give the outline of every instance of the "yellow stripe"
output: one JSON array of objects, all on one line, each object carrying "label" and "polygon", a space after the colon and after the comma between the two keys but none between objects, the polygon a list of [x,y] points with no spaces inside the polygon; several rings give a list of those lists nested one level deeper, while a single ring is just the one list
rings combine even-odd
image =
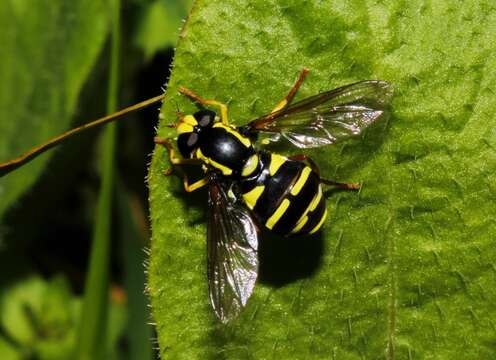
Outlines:
[{"label": "yellow stripe", "polygon": [[312,201],[309,206],[308,211],[314,211],[320,202],[320,201],[322,197],[322,188],[319,184],[319,188],[318,193],[317,193]]},{"label": "yellow stripe", "polygon": [[255,154],[250,157],[247,162],[243,168],[241,175],[244,177],[250,176],[253,172],[257,169],[259,161],[259,158],[257,154]]},{"label": "yellow stripe", "polygon": [[229,126],[227,126],[221,123],[216,123],[212,126],[215,128],[222,128],[234,136],[244,145],[248,148],[251,146],[251,141],[247,138],[243,136],[238,132]]},{"label": "yellow stripe", "polygon": [[309,233],[310,234],[312,234],[319,230],[320,228],[323,224],[327,216],[327,209],[326,209],[320,221]]},{"label": "yellow stripe", "polygon": [[304,217],[300,219],[296,226],[291,232],[293,234],[301,230],[306,223],[307,223],[308,219],[309,218],[305,215]]},{"label": "yellow stripe", "polygon": [[207,157],[202,153],[200,148],[198,148],[196,155],[197,158],[214,167],[218,169],[226,176],[231,175],[233,171],[229,168]]},{"label": "yellow stripe", "polygon": [[297,181],[293,187],[291,191],[291,195],[295,196],[300,192],[307,180],[311,172],[311,168],[307,167],[305,167],[302,171]]},{"label": "yellow stripe", "polygon": [[262,185],[258,186],[257,186],[246,194],[243,194],[243,198],[247,206],[252,210],[255,206],[259,198],[263,192],[265,187]]},{"label": "yellow stripe", "polygon": [[307,208],[297,222],[297,226],[293,229],[292,233],[294,233],[300,230],[307,221],[308,219],[307,215],[310,211],[314,211],[320,202],[320,201],[322,197],[322,189],[320,185],[319,184],[319,189],[317,194],[316,194]]},{"label": "yellow stripe", "polygon": [[272,229],[280,219],[283,215],[289,206],[290,205],[290,201],[288,199],[284,199],[282,202],[270,218],[267,220],[266,225],[267,228]]},{"label": "yellow stripe", "polygon": [[271,153],[271,159],[269,168],[269,172],[271,176],[274,176],[277,171],[287,160],[288,159],[284,157],[276,154]]}]

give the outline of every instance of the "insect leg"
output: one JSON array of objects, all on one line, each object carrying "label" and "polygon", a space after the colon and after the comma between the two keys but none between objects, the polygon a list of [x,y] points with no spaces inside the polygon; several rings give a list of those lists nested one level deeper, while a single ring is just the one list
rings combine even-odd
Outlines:
[{"label": "insect leg", "polygon": [[199,165],[202,163],[200,159],[186,159],[180,158],[176,156],[176,152],[170,140],[165,138],[155,137],[153,141],[157,144],[163,145],[167,150],[169,155],[170,162],[174,165]]},{"label": "insect leg", "polygon": [[189,97],[195,101],[203,105],[209,105],[218,106],[220,110],[221,114],[221,120],[224,125],[229,125],[228,118],[227,106],[224,104],[215,100],[209,99],[204,99],[185,87],[180,87],[179,92]]},{"label": "insect leg", "polygon": [[188,192],[192,192],[208,184],[209,183],[209,179],[210,178],[206,177],[195,182],[191,184],[190,185],[186,175],[184,175],[183,179],[183,183],[185,191]]},{"label": "insect leg", "polygon": [[276,112],[282,109],[290,103],[303,82],[309,71],[307,68],[304,68],[300,74],[297,80],[289,92],[284,98],[284,99],[279,102],[271,112],[272,113]]},{"label": "insect leg", "polygon": [[[185,174],[183,174],[183,185],[186,192],[192,192],[208,184],[210,179],[206,177],[195,182],[191,184],[189,182],[188,176]],[[172,168],[169,169],[165,170],[164,169],[163,174],[165,176],[170,176],[172,173]]]},{"label": "insect leg", "polygon": [[[198,165],[202,163],[200,159],[185,159],[177,157],[175,150],[172,144],[169,139],[155,137],[153,141],[157,144],[163,145],[166,149],[169,155],[170,162],[174,165]],[[209,183],[209,179],[206,177],[191,184],[189,182],[187,175],[183,173],[183,183],[185,191],[190,192],[194,191]],[[170,168],[163,171],[164,176],[169,176],[173,173],[173,169]]]},{"label": "insect leg", "polygon": [[[337,187],[341,189],[350,190],[356,190],[360,189],[360,184],[354,183],[341,183],[326,179],[320,178],[320,182],[323,184]],[[299,154],[292,156],[288,157],[289,159],[299,161],[307,161],[311,169],[320,177],[320,170],[316,163],[308,156],[304,154]]]},{"label": "insect leg", "polygon": [[359,190],[360,188],[360,184],[356,183],[341,183],[325,179],[321,178],[320,181],[323,184],[336,187],[345,190]]}]

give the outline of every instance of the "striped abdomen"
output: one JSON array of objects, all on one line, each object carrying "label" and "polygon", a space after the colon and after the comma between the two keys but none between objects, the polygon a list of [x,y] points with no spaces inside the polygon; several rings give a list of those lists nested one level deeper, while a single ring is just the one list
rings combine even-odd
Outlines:
[{"label": "striped abdomen", "polygon": [[306,234],[311,234],[315,232],[322,226],[327,214],[326,208],[319,176],[309,167],[302,162],[292,160],[277,154],[272,153],[260,152],[261,170],[254,178],[245,179],[240,182],[241,190],[245,203],[252,211],[259,223],[264,225],[269,229],[281,235]]}]

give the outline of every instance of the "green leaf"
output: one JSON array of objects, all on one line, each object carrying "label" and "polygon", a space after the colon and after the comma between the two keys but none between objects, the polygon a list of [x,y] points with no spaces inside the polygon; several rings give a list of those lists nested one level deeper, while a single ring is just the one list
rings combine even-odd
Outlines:
[{"label": "green leaf", "polygon": [[[107,17],[105,9],[105,1],[79,0],[69,2],[62,0],[44,2],[20,0],[5,0],[0,3],[0,21],[3,30],[0,34],[0,131],[0,163],[17,156],[51,137],[60,133],[69,126],[71,116],[75,110],[78,95],[103,45],[107,32]],[[0,180],[0,215],[24,192],[30,187],[41,173],[49,157],[45,154],[42,158]]]},{"label": "green leaf", "polygon": [[22,360],[23,358],[22,354],[17,350],[16,350],[14,346],[4,339],[0,337],[0,355],[2,359],[15,360]]},{"label": "green leaf", "polygon": [[[56,277],[48,283],[36,276],[30,276],[4,289],[0,301],[0,321],[2,328],[10,341],[11,351],[15,349],[20,354],[34,354],[41,359],[64,359],[70,357],[73,350],[76,334],[76,325],[79,315],[79,299],[73,297],[66,279],[62,277]],[[10,358],[6,354],[4,358]]]},{"label": "green leaf", "polygon": [[36,337],[36,329],[33,323],[33,318],[32,314],[41,314],[42,301],[45,290],[45,284],[39,277],[32,277],[11,287],[12,288],[6,290],[1,299],[1,320],[2,326],[6,331],[10,338],[14,339],[18,343],[27,345],[33,343]]},{"label": "green leaf", "polygon": [[[303,66],[312,71],[298,94],[298,99],[354,81],[371,78],[389,80],[395,88],[392,117],[376,126],[361,139],[311,153],[324,175],[339,181],[362,182],[361,192],[330,192],[328,199],[329,216],[320,238],[263,241],[260,252],[262,271],[255,292],[239,319],[224,327],[215,318],[209,304],[206,278],[205,229],[206,193],[185,194],[178,176],[164,177],[160,171],[168,167],[165,151],[157,146],[150,171],[151,211],[153,238],[149,282],[161,353],[168,358],[289,358],[308,359],[415,358],[458,359],[491,358],[496,344],[495,272],[496,198],[496,98],[493,90],[496,86],[496,9],[492,1],[435,1],[385,2],[376,0],[323,2],[303,0],[283,1],[196,1],[178,46],[158,135],[175,136],[166,124],[175,121],[176,104],[186,113],[196,110],[191,102],[177,94],[178,85],[188,87],[205,97],[229,103],[231,120],[238,125],[267,112],[285,95]],[[285,153],[298,154],[296,148]]]},{"label": "green leaf", "polygon": [[[35,358],[45,360],[62,360],[72,358],[77,344],[77,331],[80,324],[81,312],[81,299],[71,293],[70,285],[64,276],[57,276],[48,282],[34,274],[19,280],[3,288],[0,297],[0,327],[2,331],[0,338],[0,359],[16,359]],[[108,342],[101,347],[108,349],[108,359],[118,359],[119,342],[125,323],[125,310],[123,304],[113,300],[110,304],[109,315],[109,325],[106,336]]]}]

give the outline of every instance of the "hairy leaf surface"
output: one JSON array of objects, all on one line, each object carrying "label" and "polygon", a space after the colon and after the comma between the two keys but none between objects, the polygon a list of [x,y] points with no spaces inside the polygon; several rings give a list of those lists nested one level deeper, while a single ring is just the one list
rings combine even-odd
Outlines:
[{"label": "hairy leaf surface", "polygon": [[[151,210],[153,237],[149,284],[160,349],[164,358],[290,359],[397,359],[460,359],[491,358],[496,344],[495,272],[496,198],[496,57],[496,8],[491,1],[389,1],[232,1],[198,1],[184,27],[177,51],[159,135],[171,138],[175,133],[165,125],[175,120],[176,104],[185,113],[196,111],[194,104],[176,93],[179,86],[189,87],[202,96],[229,103],[231,120],[240,125],[267,112],[284,96],[304,66],[312,71],[297,95],[299,99],[358,80],[381,79],[391,82],[396,90],[390,119],[376,125],[360,139],[310,153],[326,177],[337,180],[362,183],[361,192],[327,192],[329,216],[320,237],[300,239],[264,239],[260,249],[261,274],[253,296],[238,320],[226,326],[217,321],[209,304],[206,277],[206,192],[184,193],[178,176],[163,177],[161,171],[169,166],[164,149],[156,147],[150,172]],[[300,151],[279,150],[294,154]]]}]

